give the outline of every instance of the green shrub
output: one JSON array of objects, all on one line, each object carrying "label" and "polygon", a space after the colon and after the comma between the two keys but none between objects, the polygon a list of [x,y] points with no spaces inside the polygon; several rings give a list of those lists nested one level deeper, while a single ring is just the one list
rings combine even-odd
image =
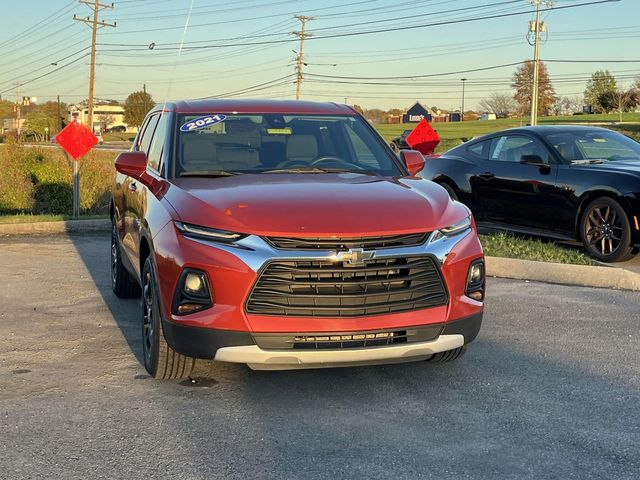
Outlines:
[{"label": "green shrub", "polygon": [[[0,148],[0,213],[72,214],[73,188],[73,160],[66,157],[62,151],[57,149],[31,148],[9,144]],[[113,165],[116,153],[105,151],[92,151],[80,160],[80,201],[81,212],[85,214],[99,214],[108,213],[111,183],[115,172]]]}]

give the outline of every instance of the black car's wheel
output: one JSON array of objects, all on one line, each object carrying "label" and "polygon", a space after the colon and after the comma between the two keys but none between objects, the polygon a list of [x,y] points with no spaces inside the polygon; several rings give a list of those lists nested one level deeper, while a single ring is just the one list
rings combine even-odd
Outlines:
[{"label": "black car's wheel", "polygon": [[465,353],[466,349],[464,346],[458,348],[442,352],[437,353],[433,355],[425,361],[434,362],[447,362],[455,360],[461,357]]},{"label": "black car's wheel", "polygon": [[112,219],[112,227],[110,253],[111,265],[111,279],[112,289],[116,296],[120,298],[134,298],[140,295],[140,290],[139,286],[126,269],[122,263],[120,246],[116,228],[116,224],[115,219]]},{"label": "black car's wheel", "polygon": [[617,262],[627,260],[633,256],[633,248],[631,244],[631,230],[628,218],[624,210],[619,203],[608,197],[600,197],[587,205],[582,216],[580,229],[581,239],[585,248],[590,255],[603,262]]},{"label": "black car's wheel", "polygon": [[142,274],[142,329],[144,366],[151,376],[157,379],[175,379],[189,376],[195,363],[195,359],[185,356],[174,351],[167,343],[163,333],[159,307],[159,302],[155,271],[151,255],[145,261]]},{"label": "black car's wheel", "polygon": [[448,192],[451,199],[455,201],[459,200],[458,199],[457,195],[454,190],[449,184],[445,183],[439,183],[439,185],[443,187]]}]

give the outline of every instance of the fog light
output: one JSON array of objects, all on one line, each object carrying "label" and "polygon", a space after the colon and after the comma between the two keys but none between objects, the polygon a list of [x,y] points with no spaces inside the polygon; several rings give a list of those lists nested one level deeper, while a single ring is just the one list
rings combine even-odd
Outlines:
[{"label": "fog light", "polygon": [[189,272],[185,278],[184,285],[184,289],[186,293],[197,295],[203,295],[205,288],[205,282],[202,273]]},{"label": "fog light", "polygon": [[210,289],[206,274],[201,271],[193,269],[185,269],[179,279],[174,295],[172,311],[174,315],[185,315],[197,312],[211,307],[213,303]]},{"label": "fog light", "polygon": [[485,290],[485,271],[484,262],[481,258],[472,262],[469,268],[465,292],[468,297],[478,301],[483,301]]}]

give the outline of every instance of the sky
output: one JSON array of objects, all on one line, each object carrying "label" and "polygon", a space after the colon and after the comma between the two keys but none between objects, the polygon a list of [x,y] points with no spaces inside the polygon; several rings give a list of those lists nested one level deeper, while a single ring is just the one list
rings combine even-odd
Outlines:
[{"label": "sky", "polygon": [[[295,59],[301,44],[294,32],[302,26],[294,14],[314,17],[306,23],[302,92],[302,99],[358,104],[366,108],[409,108],[415,101],[445,109],[459,109],[462,101],[462,78],[466,78],[465,109],[476,108],[479,101],[494,92],[512,93],[510,83],[518,63],[533,57],[533,48],[527,41],[528,22],[534,17],[528,0],[236,0],[228,2],[209,0],[121,0],[100,11],[100,19],[117,27],[104,26],[97,31],[96,98],[124,100],[128,94],[145,86],[156,102],[176,99],[214,97],[295,98]],[[68,104],[88,97],[89,57],[92,29],[72,16],[87,17],[93,10],[76,0],[0,0],[0,96],[15,100],[17,82],[21,83],[20,96],[38,97],[38,103],[59,97]],[[547,28],[541,47],[541,58],[545,60],[558,95],[581,95],[592,71],[608,68],[625,87],[640,75],[640,51],[637,47],[640,36],[640,0],[623,0],[580,6],[598,0],[554,0],[555,9],[541,13]]]}]

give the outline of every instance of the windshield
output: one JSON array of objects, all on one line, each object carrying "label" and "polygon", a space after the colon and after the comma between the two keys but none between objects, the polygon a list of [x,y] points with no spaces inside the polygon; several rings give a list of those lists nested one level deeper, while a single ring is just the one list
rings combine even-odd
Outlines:
[{"label": "windshield", "polygon": [[219,114],[213,113],[208,115],[197,114],[179,115],[178,122],[177,160],[174,164],[174,176],[208,176],[250,173],[276,173],[280,172],[301,173],[355,172],[388,176],[402,175],[392,155],[386,151],[381,141],[358,116],[295,115],[265,114],[261,115]]},{"label": "windshield", "polygon": [[575,131],[547,134],[546,138],[560,156],[569,162],[576,161],[601,160],[611,161],[632,160],[640,161],[640,143],[616,132],[595,130]]}]

